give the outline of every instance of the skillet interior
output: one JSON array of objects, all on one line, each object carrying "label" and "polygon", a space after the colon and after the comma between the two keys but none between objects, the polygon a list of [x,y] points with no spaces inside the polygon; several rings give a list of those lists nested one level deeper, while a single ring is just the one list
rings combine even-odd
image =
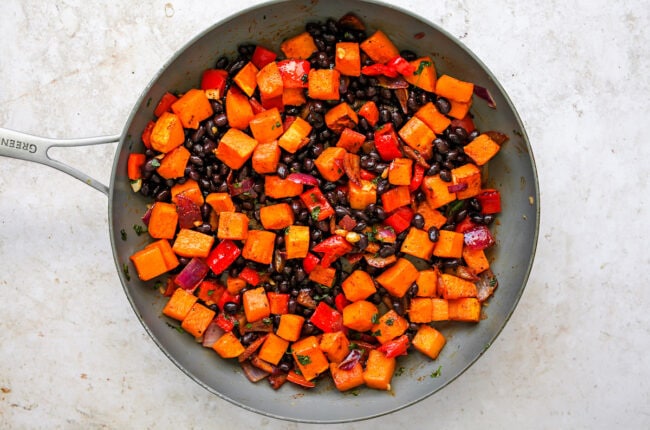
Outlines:
[{"label": "skillet interior", "polygon": [[[292,0],[265,4],[228,18],[199,35],[166,64],[144,92],[135,106],[124,130],[114,163],[109,200],[111,239],[119,275],[128,298],[146,330],[167,356],[189,376],[210,391],[244,408],[277,418],[307,422],[340,422],[358,420],[391,412],[419,401],[445,386],[471,365],[495,339],[511,315],[524,289],[532,263],[537,240],[539,217],[537,178],[531,149],[521,122],[504,91],[484,65],[449,34],[431,24],[393,7],[356,0]],[[339,393],[329,382],[321,381],[315,390],[306,392],[288,384],[276,393],[265,382],[255,385],[248,382],[237,365],[220,359],[212,350],[199,347],[190,336],[170,329],[160,311],[166,301],[152,288],[153,282],[139,282],[131,265],[129,280],[122,269],[131,254],[145,245],[147,238],[130,235],[126,242],[121,239],[120,230],[140,223],[147,201],[131,191],[126,173],[126,163],[129,151],[142,149],[139,137],[147,122],[153,118],[153,109],[163,93],[169,90],[181,92],[198,85],[202,71],[213,66],[220,55],[234,56],[238,44],[248,42],[261,44],[279,52],[279,41],[302,31],[306,22],[341,16],[348,12],[356,13],[371,30],[380,29],[386,32],[400,49],[411,49],[421,55],[432,55],[439,73],[447,73],[488,88],[499,109],[490,109],[483,100],[476,99],[472,110],[479,130],[498,130],[508,134],[510,139],[490,165],[490,184],[500,189],[504,200],[497,230],[497,246],[490,255],[500,286],[485,311],[486,318],[477,325],[455,324],[441,328],[449,341],[438,360],[431,361],[416,353],[399,359],[404,373],[393,379],[393,392],[389,393],[365,389],[357,396]],[[428,376],[442,365],[442,375],[436,379]]]}]

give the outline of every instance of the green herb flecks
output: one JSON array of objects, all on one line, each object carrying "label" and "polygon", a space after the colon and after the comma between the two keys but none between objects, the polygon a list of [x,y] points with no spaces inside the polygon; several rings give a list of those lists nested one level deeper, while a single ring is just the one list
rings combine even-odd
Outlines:
[{"label": "green herb flecks", "polygon": [[314,221],[318,221],[321,209],[320,206],[317,206],[313,208],[311,212],[311,217]]},{"label": "green herb flecks", "polygon": [[128,240],[127,239],[127,234],[125,230],[126,229],[121,229],[120,231],[121,239],[124,241]]},{"label": "green herb flecks", "polygon": [[418,66],[417,70],[414,73],[414,75],[419,75],[424,71],[425,67],[429,67],[433,65],[433,63],[429,61],[421,61]]},{"label": "green herb flecks", "polygon": [[371,322],[374,324],[377,324],[379,321],[379,315],[378,313],[374,313],[371,318]]},{"label": "green herb flecks", "polygon": [[296,357],[298,361],[301,365],[307,365],[311,363],[311,361],[310,356],[297,354]]},{"label": "green herb flecks", "polygon": [[431,373],[430,377],[432,378],[436,378],[440,376],[441,376],[441,372],[442,366],[440,365],[435,371]]},{"label": "green herb flecks", "polygon": [[145,227],[135,224],[134,226],[133,224],[133,229],[138,236],[139,236],[148,231]]},{"label": "green herb flecks", "polygon": [[155,159],[152,159],[151,164],[152,167],[156,168],[160,167],[160,162],[157,158],[153,158]]},{"label": "green herb flecks", "polygon": [[385,323],[388,326],[392,326],[394,324],[395,320],[392,318],[388,318]]},{"label": "green herb flecks", "polygon": [[123,272],[128,282],[129,280],[130,282],[131,278],[129,272],[129,268],[127,264],[125,262],[122,267]]}]

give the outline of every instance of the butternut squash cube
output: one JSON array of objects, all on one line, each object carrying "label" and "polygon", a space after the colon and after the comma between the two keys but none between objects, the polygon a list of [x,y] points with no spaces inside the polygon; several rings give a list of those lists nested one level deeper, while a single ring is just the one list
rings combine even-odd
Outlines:
[{"label": "butternut squash cube", "polygon": [[310,98],[321,100],[338,100],[340,97],[339,91],[340,85],[340,72],[334,69],[310,69],[308,76],[308,94]]},{"label": "butternut squash cube", "polygon": [[342,288],[345,296],[349,301],[353,302],[366,299],[371,296],[377,291],[372,277],[366,272],[362,270],[354,270],[342,283]]},{"label": "butternut squash cube", "polygon": [[434,176],[425,176],[421,189],[423,190],[427,202],[431,209],[436,209],[453,201],[456,200],[456,194],[448,191],[449,183],[442,180],[438,174]]},{"label": "butternut squash cube", "polygon": [[464,241],[464,235],[461,233],[444,230],[440,230],[439,240],[435,244],[433,252],[433,255],[437,257],[452,258],[461,258]]},{"label": "butternut squash cube", "polygon": [[217,233],[217,237],[220,239],[245,240],[248,236],[249,219],[245,214],[237,212],[221,212],[219,218],[219,223]]},{"label": "butternut squash cube", "polygon": [[436,359],[447,341],[440,332],[428,325],[421,325],[412,341],[413,346],[419,351],[432,359]]},{"label": "butternut squash cube", "polygon": [[456,192],[457,199],[466,199],[478,195],[481,191],[481,173],[479,169],[475,164],[468,163],[451,170],[452,177],[452,181],[455,185],[466,184],[468,188]]},{"label": "butternut squash cube", "polygon": [[209,325],[215,317],[215,313],[214,311],[199,303],[195,303],[181,323],[181,328],[197,338],[202,336]]},{"label": "butternut squash cube", "polygon": [[280,48],[286,57],[290,59],[300,59],[305,60],[309,58],[312,54],[318,50],[312,37],[308,32],[304,32],[282,42]]},{"label": "butternut squash cube", "polygon": [[417,280],[419,273],[416,267],[408,260],[400,257],[395,263],[383,272],[376,278],[377,282],[385,288],[390,295],[399,298],[403,297],[413,283]]},{"label": "butternut squash cube", "polygon": [[410,147],[424,155],[431,154],[433,146],[432,143],[436,136],[432,129],[424,122],[416,116],[412,116],[402,127],[398,132],[399,135]]},{"label": "butternut squash cube", "polygon": [[412,173],[413,163],[412,159],[404,158],[396,158],[392,160],[388,170],[388,180],[390,184],[395,185],[410,185]]},{"label": "butternut squash cube", "polygon": [[402,244],[400,251],[406,254],[425,260],[430,260],[435,244],[429,240],[428,234],[426,231],[411,227],[407,235]]},{"label": "butternut squash cube", "polygon": [[275,233],[263,230],[249,230],[247,238],[242,252],[243,258],[264,264],[270,264],[272,260],[275,242]]},{"label": "butternut squash cube", "polygon": [[344,172],[341,166],[344,158],[347,152],[345,149],[338,147],[328,147],[320,154],[314,162],[314,164],[323,178],[331,182],[335,182],[343,176]]},{"label": "butternut squash cube", "polygon": [[256,114],[250,122],[249,125],[254,138],[259,143],[267,143],[275,140],[283,134],[284,130],[281,116],[279,110],[275,107]]},{"label": "butternut squash cube", "polygon": [[285,246],[287,255],[287,259],[301,258],[305,258],[309,252],[310,236],[310,230],[308,226],[292,225],[288,227],[288,228],[285,234]]},{"label": "butternut squash cube", "polygon": [[256,146],[252,156],[252,166],[254,171],[261,174],[275,173],[281,156],[281,151],[277,141],[277,139],[266,143],[260,143]]},{"label": "butternut squash cube", "polygon": [[371,204],[376,203],[377,199],[376,192],[377,186],[372,181],[361,179],[360,181],[360,185],[352,182],[348,182],[348,197],[350,206],[352,209],[363,210]]},{"label": "butternut squash cube", "polygon": [[251,97],[255,91],[257,87],[257,75],[259,70],[252,62],[248,62],[235,76],[233,80],[245,94],[249,97]]},{"label": "butternut squash cube", "polygon": [[231,128],[223,135],[217,147],[214,152],[216,157],[227,165],[232,169],[240,169],[251,156],[258,143],[256,140],[245,133],[235,128]]},{"label": "butternut squash cube", "polygon": [[279,139],[278,143],[281,148],[292,154],[296,152],[307,144],[309,143],[309,135],[313,127],[306,121],[299,117],[297,117]]},{"label": "butternut squash cube", "polygon": [[486,134],[481,134],[474,139],[468,144],[463,147],[464,151],[477,165],[481,166],[488,162],[500,149],[500,146],[495,142]]},{"label": "butternut squash cube", "polygon": [[294,223],[294,214],[290,205],[286,203],[281,203],[279,204],[265,206],[260,208],[260,220],[264,228],[268,230],[272,230],[283,229],[290,226]]}]

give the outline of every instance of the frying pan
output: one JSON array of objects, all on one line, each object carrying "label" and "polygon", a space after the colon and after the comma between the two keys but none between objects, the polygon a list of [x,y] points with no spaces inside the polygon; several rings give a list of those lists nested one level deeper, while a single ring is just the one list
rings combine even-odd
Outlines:
[{"label": "frying pan", "polygon": [[[0,128],[0,155],[46,164],[73,176],[107,195],[110,236],[117,272],[125,293],[143,326],[164,354],[192,379],[211,392],[243,408],[272,417],[299,422],[328,423],[361,420],[393,412],[426,398],[449,384],[479,358],[499,334],[514,310],[525,287],[534,258],[539,226],[539,196],[537,176],[532,151],[521,121],[504,90],[484,64],[459,42],[439,27],[403,10],[383,4],[360,0],[290,0],[265,3],[224,19],[192,40],[164,65],[142,94],[131,113],[121,135],[87,139],[55,140],[38,137]],[[487,88],[495,100],[497,108],[493,109],[481,100],[476,100],[472,110],[479,130],[497,130],[508,134],[510,139],[490,163],[489,182],[503,193],[503,208],[496,231],[497,246],[488,253],[500,285],[484,311],[486,317],[478,324],[441,324],[439,328],[449,340],[437,361],[433,361],[415,353],[399,359],[402,375],[393,379],[391,392],[362,389],[353,395],[339,393],[328,380],[319,381],[317,388],[308,392],[289,384],[274,392],[266,383],[251,384],[245,377],[237,364],[222,360],[209,349],[198,346],[192,338],[170,329],[160,312],[166,300],[152,288],[152,281],[143,283],[123,269],[130,266],[129,256],[146,244],[147,238],[130,235],[123,241],[120,231],[140,222],[148,201],[131,190],[126,168],[128,153],[143,150],[139,138],[147,122],[151,120],[156,103],[167,90],[182,92],[198,85],[202,71],[212,67],[220,55],[235,56],[238,43],[258,43],[278,51],[280,41],[302,31],[306,22],[341,16],[348,12],[357,14],[368,27],[369,33],[379,28],[388,34],[398,47],[433,57],[439,74],[446,73]],[[109,187],[75,169],[49,157],[49,148],[112,143],[118,142]],[[430,377],[440,366],[441,372],[437,378]]]}]

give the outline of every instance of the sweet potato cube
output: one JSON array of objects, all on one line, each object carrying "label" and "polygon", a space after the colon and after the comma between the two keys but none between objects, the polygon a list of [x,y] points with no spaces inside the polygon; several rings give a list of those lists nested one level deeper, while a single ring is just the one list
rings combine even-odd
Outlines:
[{"label": "sweet potato cube", "polygon": [[467,184],[467,188],[456,192],[457,199],[466,199],[478,195],[481,191],[481,173],[479,169],[475,164],[467,163],[451,170],[452,178],[452,182],[456,185]]},{"label": "sweet potato cube", "polygon": [[364,373],[362,365],[358,362],[349,370],[340,369],[337,364],[333,362],[334,363],[330,363],[330,372],[334,383],[337,389],[342,392],[355,388],[364,384],[363,372]]},{"label": "sweet potato cube", "polygon": [[433,252],[433,255],[437,257],[452,258],[461,258],[464,240],[464,235],[461,233],[444,230],[440,230],[439,240],[435,244]]},{"label": "sweet potato cube", "polygon": [[342,331],[338,331],[332,332],[323,333],[320,342],[319,347],[325,354],[330,362],[335,363],[340,363],[348,355],[350,342]]},{"label": "sweet potato cube", "polygon": [[144,281],[152,279],[168,271],[166,262],[161,250],[156,247],[147,247],[129,256],[134,265],[139,278]]},{"label": "sweet potato cube", "polygon": [[445,321],[449,320],[449,308],[447,299],[437,298],[431,298],[432,306],[432,321]]},{"label": "sweet potato cube", "polygon": [[310,230],[308,226],[290,225],[285,234],[285,244],[287,259],[304,258],[306,257],[309,251],[310,237]]},{"label": "sweet potato cube", "polygon": [[301,373],[306,380],[311,380],[329,368],[329,362],[319,346],[319,342],[315,336],[309,336],[294,343],[291,348],[294,359]]},{"label": "sweet potato cube", "polygon": [[347,152],[355,154],[359,151],[366,138],[364,134],[360,133],[349,128],[344,128],[342,131],[338,141],[337,140],[336,146],[345,149]]},{"label": "sweet potato cube", "polygon": [[408,186],[399,186],[387,191],[381,195],[382,204],[384,209],[386,213],[389,213],[400,207],[410,205],[411,198]]},{"label": "sweet potato cube", "polygon": [[214,243],[214,236],[189,229],[181,229],[177,235],[172,248],[175,253],[180,256],[190,258],[194,257],[201,258],[206,258],[208,255]]},{"label": "sweet potato cube", "polygon": [[464,151],[477,165],[481,166],[488,162],[500,149],[500,146],[495,142],[486,134],[481,134],[474,139],[468,144],[463,147]]},{"label": "sweet potato cube", "polygon": [[282,96],[284,88],[281,75],[276,61],[272,61],[267,64],[257,73],[256,80],[262,98],[266,98],[268,99]]},{"label": "sweet potato cube", "polygon": [[305,60],[309,58],[312,54],[318,50],[312,37],[308,32],[304,32],[282,42],[280,48],[286,57],[290,59],[300,59]]},{"label": "sweet potato cube", "polygon": [[167,153],[179,146],[184,142],[185,136],[182,123],[179,117],[175,114],[167,112],[164,112],[156,121],[151,132],[150,139],[151,147],[157,151],[164,153]]},{"label": "sweet potato cube", "polygon": [[175,204],[162,202],[156,202],[152,208],[148,227],[148,231],[151,237],[158,239],[172,239],[174,238],[178,223],[178,215]]},{"label": "sweet potato cube", "polygon": [[456,194],[448,191],[449,183],[442,180],[438,174],[434,176],[425,176],[423,183],[421,188],[425,195],[426,201],[431,209],[436,209],[453,201],[456,200]]},{"label": "sweet potato cube", "polygon": [[233,80],[244,93],[249,97],[251,97],[257,87],[257,75],[259,70],[252,62],[248,62],[235,76]]},{"label": "sweet potato cube", "polygon": [[283,149],[292,154],[296,152],[307,144],[309,143],[309,135],[313,127],[306,121],[299,117],[298,116],[281,136],[278,141],[279,146]]},{"label": "sweet potato cube", "polygon": [[471,322],[479,322],[480,319],[481,305],[477,298],[459,298],[461,299],[449,300],[448,302],[449,320]]},{"label": "sweet potato cube", "polygon": [[248,235],[242,252],[243,258],[264,264],[270,264],[272,260],[276,234],[271,232],[262,230],[252,230],[248,232]]},{"label": "sweet potato cube", "polygon": [[343,308],[343,325],[353,330],[364,332],[372,329],[374,325],[373,318],[377,318],[379,312],[376,306],[371,302],[363,300],[359,300],[351,303]]},{"label": "sweet potato cube", "polygon": [[274,365],[278,364],[284,355],[289,345],[288,341],[272,333],[269,333],[266,339],[260,348],[258,353],[258,357],[263,360]]},{"label": "sweet potato cube", "polygon": [[428,269],[426,270],[420,271],[417,279],[416,283],[418,287],[417,297],[437,297],[438,272],[433,269]]},{"label": "sweet potato cube", "polygon": [[428,233],[423,230],[412,227],[407,234],[407,235],[402,244],[400,251],[406,254],[425,260],[430,260],[435,244],[429,240]]},{"label": "sweet potato cube", "polygon": [[437,110],[435,106],[432,102],[428,102],[419,109],[415,114],[415,116],[425,123],[435,134],[442,134],[446,128],[451,125],[451,120],[445,115],[441,113]]},{"label": "sweet potato cube", "polygon": [[212,208],[214,212],[218,213],[225,212],[235,212],[235,207],[230,195],[227,193],[209,193],[205,198],[205,202],[209,204]]},{"label": "sweet potato cube", "polygon": [[398,132],[399,136],[412,148],[420,152],[420,154],[431,154],[433,146],[432,143],[436,136],[432,129],[424,122],[416,116],[412,116],[402,127]]},{"label": "sweet potato cube", "polygon": [[463,247],[462,256],[465,262],[470,269],[476,274],[481,273],[489,268],[490,264],[483,250],[479,249],[472,249],[467,247]]},{"label": "sweet potato cube", "polygon": [[300,106],[306,103],[306,99],[304,91],[302,88],[288,88],[284,87],[282,94],[282,104],[286,106]]},{"label": "sweet potato cube", "polygon": [[310,69],[308,77],[308,94],[310,98],[320,100],[338,100],[340,97],[339,91],[340,85],[340,73],[334,69]]},{"label": "sweet potato cube", "polygon": [[247,322],[254,322],[270,316],[270,307],[264,287],[260,287],[247,290],[243,293],[242,300],[245,314]]},{"label": "sweet potato cube", "polygon": [[374,349],[369,351],[368,357],[365,370],[363,373],[363,378],[366,385],[370,388],[381,390],[390,390],[391,386],[390,383],[396,367],[396,360],[394,357],[388,358],[381,352]]},{"label": "sweet potato cube", "polygon": [[273,108],[261,112],[254,116],[249,125],[254,138],[259,143],[265,143],[273,141],[282,135],[284,131],[282,121],[279,110],[277,108]]},{"label": "sweet potato cube", "polygon": [[259,143],[255,148],[252,155],[252,165],[253,169],[256,173],[263,174],[272,173],[276,172],[281,155],[281,151],[277,141],[277,139],[266,143]]},{"label": "sweet potato cube", "polygon": [[258,143],[255,139],[249,136],[245,133],[235,128],[231,128],[223,135],[215,152],[216,157],[227,165],[232,169],[240,169],[251,156]]},{"label": "sweet potato cube", "polygon": [[219,338],[213,345],[212,347],[221,357],[226,359],[231,358],[235,358],[242,354],[245,350],[244,346],[241,343],[237,337],[231,332],[227,332]]},{"label": "sweet potato cube", "polygon": [[379,318],[379,322],[372,327],[372,333],[381,344],[388,342],[403,334],[407,330],[409,323],[406,319],[402,317],[393,310],[390,310]]},{"label": "sweet potato cube", "polygon": [[298,196],[303,193],[303,185],[286,179],[283,179],[275,175],[265,175],[265,187],[264,191],[267,196],[276,199]]},{"label": "sweet potato cube", "polygon": [[197,182],[191,179],[189,179],[183,183],[178,183],[174,185],[171,189],[171,199],[174,204],[178,204],[177,197],[178,195],[182,195],[189,199],[197,205],[200,206],[204,203],[204,198],[200,188]]},{"label": "sweet potato cube", "polygon": [[323,178],[334,183],[343,176],[344,172],[341,167],[343,159],[347,153],[345,149],[338,147],[328,147],[320,154],[314,162],[314,164]]},{"label": "sweet potato cube", "polygon": [[336,44],[335,51],[335,69],[339,71],[342,75],[349,76],[360,76],[361,72],[360,47],[358,43],[354,42],[340,42]]},{"label": "sweet potato cube", "polygon": [[439,293],[443,298],[448,300],[462,298],[473,297],[477,297],[478,294],[476,285],[471,282],[450,274],[440,274],[441,282],[439,285]]},{"label": "sweet potato cube", "polygon": [[432,308],[433,306],[431,298],[425,297],[415,298],[411,299],[410,303],[409,316],[409,320],[413,323],[428,323],[432,321]]},{"label": "sweet potato cube", "polygon": [[181,288],[177,288],[172,295],[162,311],[163,314],[171,318],[181,321],[186,317],[195,303],[196,303],[199,298]]},{"label": "sweet potato cube", "polygon": [[249,225],[249,218],[244,213],[234,212],[220,212],[219,221],[217,232],[217,237],[220,239],[244,240],[248,237],[249,231],[248,229]]},{"label": "sweet potato cube", "polygon": [[260,208],[260,221],[265,229],[270,230],[283,229],[290,226],[294,223],[294,213],[290,205],[286,203],[282,203],[278,204],[266,206]]},{"label": "sweet potato cube", "polygon": [[362,270],[354,270],[342,283],[342,288],[345,296],[349,301],[354,302],[365,299],[371,296],[377,291],[372,277],[366,272]]},{"label": "sweet potato cube", "polygon": [[382,273],[376,278],[377,282],[381,285],[393,296],[399,298],[403,297],[413,283],[417,280],[419,273],[416,267],[408,260],[400,257],[396,262]]},{"label": "sweet potato cube", "polygon": [[469,82],[465,82],[445,74],[443,74],[438,79],[436,85],[436,94],[441,97],[447,98],[447,99],[463,103],[469,103],[473,94],[474,85]]},{"label": "sweet potato cube", "polygon": [[201,337],[216,315],[214,311],[199,303],[195,303],[181,323],[181,328],[195,337]]},{"label": "sweet potato cube", "polygon": [[387,35],[380,30],[377,30],[376,32],[366,39],[360,44],[360,47],[374,62],[383,64],[391,60],[400,55],[398,48],[394,45]]},{"label": "sweet potato cube", "polygon": [[247,128],[254,115],[252,108],[249,102],[249,98],[236,87],[232,87],[227,91],[225,103],[225,108],[229,126],[236,129],[243,130]]},{"label": "sweet potato cube", "polygon": [[437,330],[428,325],[421,325],[412,341],[413,346],[419,351],[432,359],[436,359],[446,342],[445,337]]},{"label": "sweet potato cube", "polygon": [[157,173],[162,177],[166,179],[171,179],[183,177],[185,172],[185,168],[191,155],[189,151],[185,147],[181,145],[166,154],[164,158],[160,161],[160,165],[157,169]]},{"label": "sweet potato cube", "polygon": [[359,185],[349,181],[348,188],[348,197],[351,209],[364,210],[371,204],[375,204],[377,200],[376,190],[377,186],[372,181],[361,179]]},{"label": "sweet potato cube", "polygon": [[309,280],[318,284],[323,285],[327,287],[332,287],[336,276],[336,270],[332,267],[324,267],[320,265],[316,265],[309,274]]},{"label": "sweet potato cube", "polygon": [[358,115],[366,119],[369,124],[374,127],[377,123],[379,119],[379,111],[375,102],[371,100],[366,102],[365,102],[359,110]]},{"label": "sweet potato cube", "polygon": [[304,317],[294,314],[282,314],[280,317],[280,322],[276,334],[280,337],[288,341],[292,342],[296,341],[300,338],[302,327],[304,323]]},{"label": "sweet potato cube", "polygon": [[325,115],[325,121],[327,126],[336,133],[341,133],[346,128],[354,128],[358,123],[358,116],[351,106],[344,102],[327,111]]},{"label": "sweet potato cube", "polygon": [[417,207],[416,212],[422,215],[424,219],[424,230],[428,231],[432,227],[440,228],[445,224],[447,219],[440,211],[436,209],[432,209],[426,201],[422,201]]},{"label": "sweet potato cube", "polygon": [[461,120],[467,116],[472,104],[472,99],[469,103],[464,103],[453,100],[449,100],[451,106],[449,111],[447,115],[455,119]]},{"label": "sweet potato cube", "polygon": [[389,166],[388,173],[388,180],[390,184],[395,185],[410,185],[412,173],[413,163],[412,159],[404,158],[396,158],[391,161]]},{"label": "sweet potato cube", "polygon": [[228,276],[226,280],[226,288],[228,292],[233,296],[240,293],[242,289],[246,288],[246,281],[242,279]]},{"label": "sweet potato cube", "polygon": [[175,268],[180,264],[178,259],[171,246],[168,240],[162,239],[151,243],[144,248],[157,248],[161,252],[167,271],[171,270]]},{"label": "sweet potato cube", "polygon": [[429,92],[435,92],[437,76],[435,65],[431,57],[425,56],[409,62],[414,67],[415,71],[409,75],[404,75],[405,80],[415,86]]},{"label": "sweet potato cube", "polygon": [[172,111],[178,116],[184,128],[198,129],[199,123],[209,117],[213,114],[213,110],[209,101],[204,91],[197,89],[189,89],[181,98],[174,102],[171,106]]}]

